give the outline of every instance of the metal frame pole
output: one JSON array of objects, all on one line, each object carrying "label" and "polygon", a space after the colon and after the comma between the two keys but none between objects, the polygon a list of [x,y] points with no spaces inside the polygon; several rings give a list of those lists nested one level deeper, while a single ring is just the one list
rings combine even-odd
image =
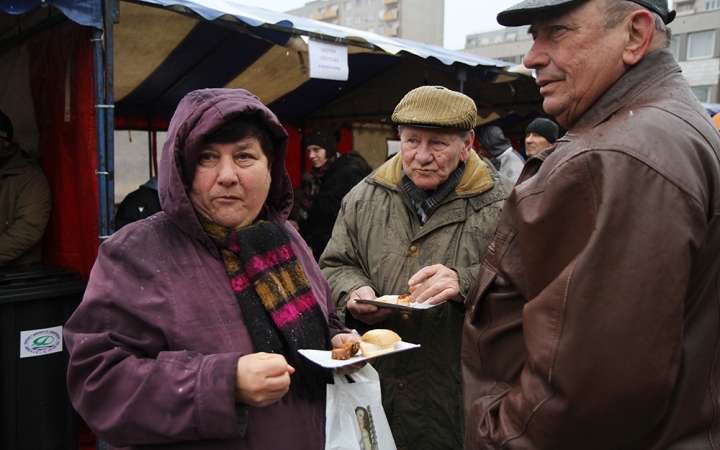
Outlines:
[{"label": "metal frame pole", "polygon": [[113,76],[114,66],[114,42],[113,25],[118,15],[119,7],[116,0],[103,0],[103,16],[104,30],[95,29],[94,34],[94,58],[97,152],[98,202],[99,238],[101,243],[111,235],[114,212],[114,80]]}]

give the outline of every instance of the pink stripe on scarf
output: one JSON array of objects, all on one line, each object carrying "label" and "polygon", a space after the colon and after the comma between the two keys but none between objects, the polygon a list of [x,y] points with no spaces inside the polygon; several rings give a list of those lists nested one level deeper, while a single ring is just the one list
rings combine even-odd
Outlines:
[{"label": "pink stripe on scarf", "polygon": [[250,281],[247,277],[241,274],[231,280],[232,287],[234,292],[239,292],[251,287],[252,285]]},{"label": "pink stripe on scarf", "polygon": [[273,320],[281,329],[287,325],[293,323],[300,315],[316,306],[317,302],[312,291],[308,291],[299,297],[297,297],[277,310],[272,313]]},{"label": "pink stripe on scarf", "polygon": [[254,257],[245,264],[245,269],[248,277],[252,279],[255,278],[257,274],[262,272],[281,263],[285,262],[295,255],[291,242],[288,243],[265,254],[259,255]]}]

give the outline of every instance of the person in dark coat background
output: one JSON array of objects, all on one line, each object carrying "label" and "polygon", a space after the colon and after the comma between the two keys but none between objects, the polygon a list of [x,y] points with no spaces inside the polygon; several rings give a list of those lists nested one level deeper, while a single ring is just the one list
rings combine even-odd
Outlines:
[{"label": "person in dark coat background", "polygon": [[328,243],[344,196],[367,175],[367,170],[357,160],[357,156],[337,155],[337,145],[341,138],[339,130],[326,129],[313,130],[306,137],[305,147],[313,167],[310,171],[310,181],[306,183],[299,211],[300,218],[299,222],[300,232],[312,250],[314,258],[318,260]]},{"label": "person in dark coat background", "polygon": [[115,231],[132,222],[146,218],[160,211],[161,211],[158,190],[158,177],[154,176],[136,190],[129,193],[119,205],[115,218]]},{"label": "person in dark coat background", "polygon": [[525,162],[521,155],[514,150],[509,139],[506,138],[501,128],[495,125],[490,125],[477,129],[476,142],[478,145],[478,151],[489,159],[490,159],[498,171],[509,178],[514,182],[518,179],[523,168]]},{"label": "person in dark coat background", "polygon": [[41,242],[50,217],[52,197],[47,179],[39,164],[35,161],[13,140],[14,128],[9,117],[0,110],[0,267],[39,264],[42,260]]}]

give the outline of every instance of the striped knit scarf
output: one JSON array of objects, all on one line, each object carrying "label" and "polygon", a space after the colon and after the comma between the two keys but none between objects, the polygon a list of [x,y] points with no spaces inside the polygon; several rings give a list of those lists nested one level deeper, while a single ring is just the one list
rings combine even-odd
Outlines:
[{"label": "striped knit scarf", "polygon": [[425,190],[418,187],[408,176],[403,173],[402,179],[403,185],[410,197],[414,207],[416,208],[416,214],[422,225],[426,223],[432,213],[440,203],[459,183],[463,175],[465,168],[465,163],[461,162],[457,169],[449,176],[447,180],[443,183],[430,196]]},{"label": "striped knit scarf", "polygon": [[337,155],[333,154],[321,167],[312,169],[309,173],[311,177],[311,181],[305,185],[303,195],[300,206],[299,213],[301,219],[307,221],[315,199],[320,190],[322,180],[329,169],[337,159]]},{"label": "striped knit scarf", "polygon": [[268,221],[260,221],[248,227],[236,230],[227,229],[200,217],[204,230],[213,237],[222,255],[222,259],[238,302],[255,351],[282,354],[297,371],[291,376],[291,391],[301,397],[316,400],[325,398],[326,384],[332,380],[331,372],[312,363],[298,353],[297,349],[316,349],[325,350],[331,348],[327,321],[301,266],[287,232],[278,224]]}]

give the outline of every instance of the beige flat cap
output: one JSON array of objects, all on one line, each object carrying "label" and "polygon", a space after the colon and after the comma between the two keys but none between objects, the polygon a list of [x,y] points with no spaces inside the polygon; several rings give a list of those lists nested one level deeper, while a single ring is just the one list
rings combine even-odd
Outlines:
[{"label": "beige flat cap", "polygon": [[444,128],[449,128],[465,130],[471,130],[476,126],[477,110],[475,103],[471,98],[461,93],[439,86],[422,86],[407,93],[396,107],[392,115],[392,119],[395,124],[423,127]]}]

